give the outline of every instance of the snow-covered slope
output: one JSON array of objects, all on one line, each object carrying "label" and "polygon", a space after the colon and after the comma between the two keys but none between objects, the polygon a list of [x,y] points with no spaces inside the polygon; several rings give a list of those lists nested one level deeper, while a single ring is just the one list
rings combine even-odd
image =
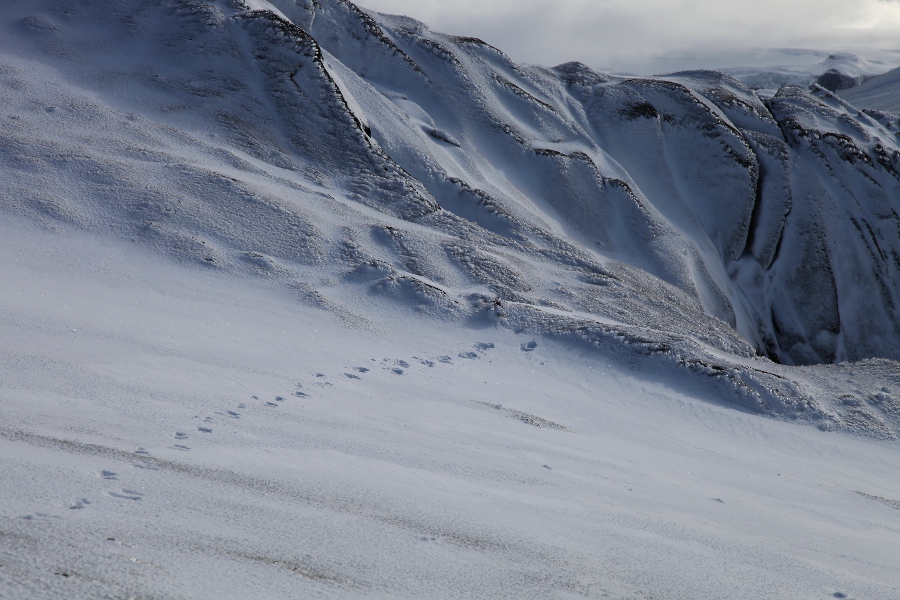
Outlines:
[{"label": "snow-covered slope", "polygon": [[[0,232],[0,296],[0,597],[21,600],[47,598],[610,598],[624,599],[895,598],[900,587],[897,526],[900,486],[896,444],[781,422],[733,410],[721,387],[680,377],[661,361],[639,359],[619,348],[520,333],[500,326],[465,327],[415,320],[378,296],[356,308],[378,323],[378,329],[346,328],[344,315],[303,306],[281,285],[161,259],[136,242],[78,232],[49,231],[22,219],[4,219]],[[846,401],[892,403],[900,387],[896,369],[850,365],[834,368],[830,381],[861,392]],[[813,386],[819,371],[793,373]]]},{"label": "snow-covered slope", "polygon": [[900,431],[899,184],[896,116],[859,111],[825,90],[784,89],[765,101],[727,74],[700,70],[647,79],[600,74],[578,63],[527,69],[479,40],[442,35],[411,19],[368,12],[344,0],[5,1],[0,20],[0,282],[0,482],[0,597],[566,597],[669,598],[846,597],[897,597],[896,439]]},{"label": "snow-covered slope", "polygon": [[787,89],[765,104],[735,80],[709,71],[652,79],[607,76],[573,63],[552,69],[524,68],[478,40],[442,36],[409,19],[368,14],[349,2],[276,2],[259,11],[237,2],[79,4],[11,2],[4,11],[5,158],[12,175],[4,182],[9,209],[148,240],[157,247],[228,269],[263,269],[307,287],[310,297],[328,296],[299,273],[300,266],[331,273],[381,260],[382,280],[430,290],[464,312],[498,301],[588,315],[644,330],[687,336],[742,356],[758,351],[788,363],[832,362],[877,356],[900,358],[897,309],[897,123],[862,117],[832,96]]},{"label": "snow-covered slope", "polygon": [[[72,227],[137,239],[169,255],[236,273],[252,273],[287,284],[308,304],[333,311],[351,325],[370,326],[359,300],[383,295],[406,309],[445,321],[498,323],[515,330],[580,339],[662,359],[693,373],[710,373],[749,409],[791,415],[820,404],[752,357],[759,352],[789,364],[900,356],[897,303],[900,260],[896,121],[868,118],[830,94],[787,88],[765,103],[732,78],[703,70],[654,79],[612,77],[573,63],[550,69],[521,67],[479,40],[438,35],[411,19],[370,14],[343,0],[246,5],[240,2],[68,3],[9,2],[3,16],[3,209],[58,227]],[[823,425],[843,420],[822,407],[803,413]]]},{"label": "snow-covered slope", "polygon": [[878,76],[872,78],[859,87],[842,91],[840,94],[842,98],[859,107],[895,113],[900,113],[900,67]]}]

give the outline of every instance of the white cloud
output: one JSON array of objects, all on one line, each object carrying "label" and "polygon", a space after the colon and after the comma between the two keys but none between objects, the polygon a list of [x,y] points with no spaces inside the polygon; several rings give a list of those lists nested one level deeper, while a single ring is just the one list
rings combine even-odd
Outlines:
[{"label": "white cloud", "polygon": [[892,0],[456,0],[361,0],[361,4],[374,10],[412,16],[426,22],[435,30],[481,37],[521,61],[548,65],[578,59],[593,66],[646,72],[695,65],[690,59],[731,62],[738,61],[741,51],[758,48],[791,47],[815,48],[827,51],[853,51],[892,46],[900,51],[900,2]]}]

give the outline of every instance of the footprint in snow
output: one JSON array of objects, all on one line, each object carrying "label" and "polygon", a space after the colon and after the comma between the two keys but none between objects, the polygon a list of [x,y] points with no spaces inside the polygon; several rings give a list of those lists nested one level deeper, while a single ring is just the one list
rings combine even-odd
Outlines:
[{"label": "footprint in snow", "polygon": [[202,427],[198,427],[198,431],[205,433],[211,433],[213,430],[210,428]]},{"label": "footprint in snow", "polygon": [[109,480],[116,480],[117,478],[117,473],[111,471],[105,470],[103,470],[99,472],[99,476],[104,479]]},{"label": "footprint in snow", "polygon": [[486,351],[486,350],[495,348],[495,345],[492,343],[479,342],[475,344],[474,343],[474,347],[478,350],[481,351]]},{"label": "footprint in snow", "polygon": [[472,360],[479,359],[480,357],[477,353],[477,352],[470,351],[468,352],[460,352],[458,355],[459,358],[463,358]]},{"label": "footprint in snow", "polygon": [[[315,373],[315,379],[316,377],[315,385],[322,387],[333,387],[333,384],[327,381],[326,382],[327,376],[321,373]],[[300,384],[297,386],[300,387]]]},{"label": "footprint in snow", "polygon": [[74,500],[69,506],[69,509],[77,510],[84,509],[86,506],[91,504],[91,500],[84,498]]},{"label": "footprint in snow", "polygon": [[280,396],[276,396],[275,399],[277,402],[281,402],[285,401],[285,398]]},{"label": "footprint in snow", "polygon": [[292,394],[296,397],[304,398],[305,397],[309,397],[309,394],[306,393],[301,391],[296,391]]},{"label": "footprint in snow", "polygon": [[111,491],[107,493],[114,498],[125,499],[135,501],[142,500],[142,494],[138,492],[132,490],[122,489],[121,492],[117,492]]},{"label": "footprint in snow", "polygon": [[138,469],[153,471],[158,471],[159,469],[158,467],[151,465],[147,464],[135,463],[131,463],[131,466]]},{"label": "footprint in snow", "polygon": [[[234,419],[240,418],[240,414],[233,411],[227,410],[229,411],[225,411],[225,414],[232,418],[236,418]],[[238,406],[242,408],[246,406],[244,405],[240,405]]]},{"label": "footprint in snow", "polygon": [[278,407],[278,404],[271,402],[265,402],[265,406],[274,407]]},{"label": "footprint in snow", "polygon": [[188,451],[191,449],[188,447],[183,445],[177,444],[176,445],[170,446],[170,448],[182,451]]},{"label": "footprint in snow", "polygon": [[366,373],[370,371],[371,370],[365,367],[354,367],[354,370],[360,373]]},{"label": "footprint in snow", "polygon": [[440,356],[438,359],[440,362],[448,364],[452,364],[452,360],[450,356]]},{"label": "footprint in snow", "polygon": [[398,368],[395,368],[391,369],[391,372],[397,375],[403,375],[404,371],[403,369]]},{"label": "footprint in snow", "polygon": [[358,376],[351,373],[344,373],[343,375],[348,378],[351,379],[361,380],[362,379]]},{"label": "footprint in snow", "polygon": [[189,438],[188,437],[188,435],[182,432],[176,432],[174,435],[175,439],[181,440]]},{"label": "footprint in snow", "polygon": [[61,516],[55,515],[45,513],[37,512],[36,513],[24,515],[18,518],[25,520],[31,521],[32,520],[44,520],[42,519],[55,520],[63,518]]},{"label": "footprint in snow", "polygon": [[525,352],[530,352],[535,350],[538,344],[533,340],[526,343],[522,343],[520,346],[520,349]]}]

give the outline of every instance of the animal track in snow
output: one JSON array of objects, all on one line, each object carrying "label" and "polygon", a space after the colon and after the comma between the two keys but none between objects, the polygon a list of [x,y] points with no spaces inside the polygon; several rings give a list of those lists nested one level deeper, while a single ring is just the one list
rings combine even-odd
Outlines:
[{"label": "animal track in snow", "polygon": [[[319,387],[333,387],[333,384],[327,381],[327,376],[320,372],[316,372],[311,375],[316,380],[312,382]],[[296,386],[301,387],[300,382]]]},{"label": "animal track in snow", "polygon": [[381,362],[383,368],[388,371],[396,375],[403,375],[405,371],[404,370],[409,368],[409,363],[401,359],[394,359],[384,358]]},{"label": "animal track in snow", "polygon": [[55,515],[39,512],[35,512],[37,513],[24,515],[18,518],[25,520],[47,519],[52,520],[61,519],[62,517]]},{"label": "animal track in snow", "polygon": [[114,498],[125,499],[135,501],[142,500],[142,494],[138,492],[132,490],[122,489],[121,492],[117,492],[111,491],[107,493]]},{"label": "animal track in snow", "polygon": [[82,509],[91,504],[91,500],[84,498],[74,500],[70,505],[69,509],[77,510]]}]

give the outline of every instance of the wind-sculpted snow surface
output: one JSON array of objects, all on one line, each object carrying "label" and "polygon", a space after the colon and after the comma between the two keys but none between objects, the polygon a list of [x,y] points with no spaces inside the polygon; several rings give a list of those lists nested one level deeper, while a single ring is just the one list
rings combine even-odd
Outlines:
[{"label": "wind-sculpted snow surface", "polygon": [[900,598],[896,521],[900,495],[900,336],[898,332],[898,116],[854,109],[823,89],[785,88],[762,99],[725,74],[701,71],[650,78],[612,77],[576,63],[527,69],[480,40],[442,35],[411,19],[372,13],[343,0],[4,0],[0,14],[0,420],[0,598],[667,598]]},{"label": "wind-sculpted snow surface", "polygon": [[870,403],[864,428],[839,399],[760,355],[788,365],[838,362],[868,358],[900,359],[900,158],[896,116],[859,112],[824,90],[785,89],[763,101],[736,80],[716,72],[690,72],[652,78],[615,77],[572,62],[552,69],[520,66],[481,40],[438,34],[412,19],[369,12],[343,0],[119,1],[8,0],[0,18],[0,156],[3,211],[31,217],[50,227],[83,229],[131,238],[181,260],[272,279],[290,287],[304,303],[333,312],[352,327],[379,328],[365,306],[381,303],[430,318],[481,326],[488,324],[606,347],[670,368],[676,381],[713,380],[716,395],[746,409],[891,438],[900,423],[890,403]]}]

